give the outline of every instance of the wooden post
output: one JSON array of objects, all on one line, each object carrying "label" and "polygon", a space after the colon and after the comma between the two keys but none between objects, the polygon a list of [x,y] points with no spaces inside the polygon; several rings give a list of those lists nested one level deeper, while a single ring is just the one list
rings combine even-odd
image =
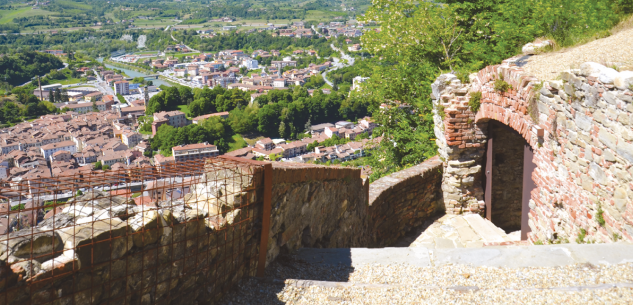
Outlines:
[{"label": "wooden post", "polygon": [[486,160],[485,175],[486,179],[485,192],[485,208],[486,206],[485,218],[492,221],[491,217],[492,211],[492,182],[493,160],[493,144],[492,129],[490,129],[489,134],[489,138],[487,143]]},{"label": "wooden post", "polygon": [[268,162],[264,167],[264,197],[262,219],[262,228],[260,244],[259,251],[259,258],[257,270],[257,277],[264,277],[264,273],[266,264],[267,248],[270,228],[271,216],[272,187],[272,175],[273,177],[272,164]]},{"label": "wooden post", "polygon": [[529,144],[525,144],[524,149],[523,172],[523,179],[522,202],[521,225],[521,240],[527,240],[527,234],[532,231],[529,226],[529,213],[530,211],[529,202],[531,198],[531,193],[536,187],[535,183],[532,178],[532,174],[536,168],[536,165],[533,161],[534,153],[532,149]]}]

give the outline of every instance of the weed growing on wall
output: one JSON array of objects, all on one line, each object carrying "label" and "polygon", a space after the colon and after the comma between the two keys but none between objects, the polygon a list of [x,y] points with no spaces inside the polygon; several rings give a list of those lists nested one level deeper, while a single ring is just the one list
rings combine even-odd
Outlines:
[{"label": "weed growing on wall", "polygon": [[587,242],[583,239],[585,239],[587,232],[585,229],[581,228],[576,239],[576,241],[578,244],[582,244]]},{"label": "weed growing on wall", "polygon": [[600,226],[604,227],[605,225],[605,221],[603,216],[604,212],[601,207],[601,205],[598,205],[598,208],[596,214],[596,220],[600,225]]},{"label": "weed growing on wall", "polygon": [[477,113],[479,111],[481,104],[482,93],[480,92],[475,92],[471,94],[469,101],[469,105],[470,109],[473,113]]},{"label": "weed growing on wall", "polygon": [[539,124],[538,113],[538,107],[537,103],[540,98],[540,91],[543,87],[543,82],[538,82],[540,83],[536,83],[532,89],[533,94],[531,99],[529,101],[527,110],[530,117],[535,124]]},{"label": "weed growing on wall", "polygon": [[512,89],[512,85],[505,81],[503,76],[504,75],[500,74],[498,79],[495,81],[494,85],[494,89],[499,92],[506,92],[511,89]]},{"label": "weed growing on wall", "polygon": [[439,103],[438,104],[436,108],[438,113],[442,119],[443,120],[445,120],[446,115],[445,110],[445,106],[443,104]]}]

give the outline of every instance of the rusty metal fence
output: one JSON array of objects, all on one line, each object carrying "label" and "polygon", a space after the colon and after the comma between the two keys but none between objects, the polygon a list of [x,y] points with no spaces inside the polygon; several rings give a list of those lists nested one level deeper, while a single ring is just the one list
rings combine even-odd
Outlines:
[{"label": "rusty metal fence", "polygon": [[[26,181],[0,186],[0,304],[189,304],[217,300],[238,280],[245,276],[254,276],[265,253],[259,253],[260,244],[266,247],[269,217],[262,218],[265,197],[270,195],[264,188],[264,174],[273,172],[269,164],[226,158],[213,158],[208,160],[177,163],[164,166],[94,172]],[[270,205],[268,201],[267,210],[263,215],[270,215]]]}]

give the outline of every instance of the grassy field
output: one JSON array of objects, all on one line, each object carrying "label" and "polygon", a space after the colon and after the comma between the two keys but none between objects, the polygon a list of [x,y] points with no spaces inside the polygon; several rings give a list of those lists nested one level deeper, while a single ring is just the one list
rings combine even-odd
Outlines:
[{"label": "grassy field", "polygon": [[166,27],[166,26],[174,23],[173,19],[169,18],[170,19],[155,19],[149,20],[135,19],[134,21],[134,25],[139,26],[161,26]]},{"label": "grassy field", "polygon": [[186,56],[196,56],[202,54],[200,53],[167,53],[167,56],[170,57],[175,57],[181,59]]},{"label": "grassy field", "polygon": [[64,85],[76,84],[82,81],[78,78],[68,78],[70,79],[58,80],[54,80],[54,83],[58,83]]},{"label": "grassy field", "polygon": [[184,113],[185,113],[188,118],[192,117],[191,116],[190,111],[189,113],[188,105],[179,105],[177,109]]},{"label": "grassy field", "polygon": [[232,151],[246,147],[248,145],[246,141],[239,134],[235,134],[232,138],[233,138],[233,142],[229,143],[229,152]]},{"label": "grassy field", "polygon": [[10,22],[15,18],[35,16],[44,15],[51,15],[55,14],[55,13],[39,9],[31,9],[31,7],[27,7],[14,10],[0,10],[0,16],[2,16],[0,19],[0,24],[5,24]]},{"label": "grassy field", "polygon": [[78,2],[74,2],[69,0],[56,0],[55,2],[58,4],[62,5],[66,8],[73,8],[83,10],[92,10],[92,6],[88,4]]}]

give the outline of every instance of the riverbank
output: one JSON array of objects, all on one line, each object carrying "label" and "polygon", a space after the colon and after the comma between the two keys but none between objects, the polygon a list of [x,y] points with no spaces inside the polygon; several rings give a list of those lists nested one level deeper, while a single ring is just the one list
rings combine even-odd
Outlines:
[{"label": "riverbank", "polygon": [[[98,61],[104,64],[105,67],[111,69],[119,69],[129,77],[131,78],[142,77],[146,77],[149,73],[149,75],[153,75],[157,74],[152,71],[135,66],[129,65],[123,63],[115,62],[101,58],[99,58]],[[153,84],[157,86],[165,85],[166,86],[171,87],[175,85],[174,83],[167,80],[162,76],[159,75],[159,79],[152,79]]]}]

